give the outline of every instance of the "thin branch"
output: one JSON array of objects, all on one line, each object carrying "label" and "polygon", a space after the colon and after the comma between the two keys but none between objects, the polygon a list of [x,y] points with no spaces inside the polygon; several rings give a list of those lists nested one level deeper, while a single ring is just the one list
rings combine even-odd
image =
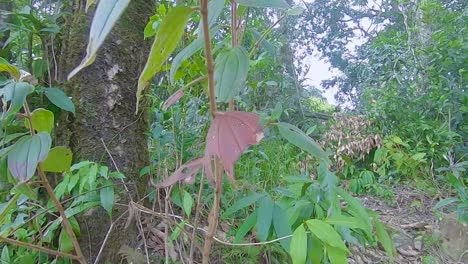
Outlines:
[{"label": "thin branch", "polygon": [[81,260],[78,256],[66,253],[61,252],[44,247],[31,244],[16,240],[5,237],[0,236],[0,241],[3,241],[12,245],[23,247],[30,249],[39,251],[47,254],[56,256],[63,257],[76,260]]},{"label": "thin branch", "polygon": [[261,36],[257,41],[254,46],[254,47],[249,54],[249,58],[253,58],[252,57],[255,53],[257,49],[258,49],[260,44],[265,38],[273,29],[276,25],[280,23],[286,16],[287,15],[284,15],[281,17],[273,24],[266,30],[264,32]]}]

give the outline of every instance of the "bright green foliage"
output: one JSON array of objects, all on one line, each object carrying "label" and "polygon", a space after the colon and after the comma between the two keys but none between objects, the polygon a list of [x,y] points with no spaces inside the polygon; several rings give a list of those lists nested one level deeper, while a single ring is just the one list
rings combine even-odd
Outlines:
[{"label": "bright green foliage", "polygon": [[[41,108],[39,108],[34,110],[31,114],[31,120],[33,129],[38,132],[46,132],[50,134],[51,133],[54,126],[54,116],[52,112],[48,110]],[[25,127],[29,129],[29,121],[25,119]]]},{"label": "bright green foliage", "polygon": [[71,150],[69,148],[62,146],[58,146],[50,149],[46,159],[41,163],[41,167],[44,171],[49,172],[62,172],[69,171],[72,163],[72,159],[73,155]]}]

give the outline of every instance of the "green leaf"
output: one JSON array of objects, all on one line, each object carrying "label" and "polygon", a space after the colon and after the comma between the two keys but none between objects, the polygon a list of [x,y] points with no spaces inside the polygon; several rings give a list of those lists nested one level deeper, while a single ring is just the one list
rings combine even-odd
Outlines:
[{"label": "green leaf", "polygon": [[266,241],[269,235],[270,228],[272,223],[273,212],[273,208],[274,204],[273,202],[268,195],[266,195],[260,199],[259,204],[257,219],[257,235],[259,240],[262,241]]},{"label": "green leaf", "polygon": [[334,247],[327,245],[325,245],[327,252],[328,257],[330,261],[330,264],[344,264],[348,263],[347,258],[347,252],[342,250],[342,249]]},{"label": "green leaf", "polygon": [[34,174],[36,170],[37,164],[45,159],[50,149],[51,143],[51,139],[49,133],[41,132],[33,136],[25,136],[15,143],[15,144],[8,154],[8,166],[13,176],[21,182],[25,182],[31,178]]},{"label": "green leaf", "polygon": [[[54,114],[50,111],[42,108],[38,108],[31,113],[31,118],[33,129],[37,131],[38,132],[46,132],[50,134],[51,133],[54,126]],[[29,121],[25,119],[24,121],[27,128],[29,128]]]},{"label": "green leaf", "polygon": [[59,249],[61,252],[68,253],[72,252],[74,248],[73,245],[72,241],[69,236],[65,229],[62,229],[60,233],[59,240]]},{"label": "green leaf", "polygon": [[346,252],[348,252],[348,250],[345,244],[340,236],[334,228],[330,225],[321,220],[313,219],[306,221],[306,223],[310,231],[319,239],[324,243],[327,245],[340,249]]},{"label": "green leaf", "polygon": [[255,193],[253,194],[245,197],[236,201],[231,207],[227,208],[225,212],[222,214],[221,218],[224,219],[238,211],[253,204],[265,195],[263,195]]},{"label": "green leaf", "polygon": [[70,79],[80,71],[94,62],[96,55],[96,53],[110,32],[114,25],[125,9],[130,2],[130,0],[100,0],[97,6],[91,26],[89,35],[89,39],[86,52],[87,52],[86,56],[76,68],[68,75],[68,79]]},{"label": "green leaf", "polygon": [[324,245],[315,235],[311,235],[310,238],[311,238],[310,241],[311,243],[309,251],[309,256],[311,263],[312,264],[321,264],[324,251]]},{"label": "green leaf", "polygon": [[85,10],[86,14],[88,10],[91,6],[92,5],[97,1],[95,0],[87,0],[86,3]]},{"label": "green leaf", "polygon": [[[284,237],[292,234],[291,228],[288,222],[288,215],[287,215],[285,210],[279,206],[275,204],[273,210],[273,224],[277,237]],[[290,238],[286,239],[280,240],[280,243],[285,250],[289,252],[290,244]]]},{"label": "green leaf", "polygon": [[[208,4],[208,25],[210,29],[216,22],[221,14],[225,5],[226,1],[224,0],[211,0]],[[203,24],[202,26],[203,21],[201,20],[200,19],[199,25],[196,31],[197,33],[198,31],[198,36],[199,40],[204,38],[203,31]],[[212,34],[211,29],[210,31]]]},{"label": "green leaf", "polygon": [[434,205],[433,209],[438,209],[446,206],[456,202],[460,202],[460,199],[454,197],[450,197],[441,200]]},{"label": "green leaf", "polygon": [[311,138],[298,128],[290,124],[281,122],[277,124],[280,133],[286,140],[314,156],[319,159],[327,159],[327,155],[319,145]]},{"label": "green leaf", "polygon": [[239,243],[245,236],[255,225],[257,221],[257,211],[256,209],[253,213],[248,216],[239,228],[236,233],[234,241],[235,243]]},{"label": "green leaf", "polygon": [[192,197],[189,192],[188,192],[184,190],[183,199],[182,198],[183,205],[183,209],[187,217],[190,217],[192,208],[194,202]]},{"label": "green leaf", "polygon": [[31,187],[26,183],[23,183],[16,185],[11,191],[12,194],[21,194],[33,201],[38,201],[38,195],[36,190],[31,189]]},{"label": "green leaf", "polygon": [[139,101],[143,90],[148,86],[149,82],[157,72],[161,71],[162,66],[176,48],[179,42],[182,37],[188,21],[193,11],[192,7],[182,6],[176,6],[170,10],[166,16],[162,20],[157,32],[147,61],[142,73],[141,74],[138,81],[137,98],[137,104],[136,109],[138,110]]},{"label": "green leaf", "polygon": [[100,193],[100,198],[101,206],[107,211],[110,216],[112,216],[112,208],[113,210],[115,196],[114,195],[114,186],[112,180],[108,180],[103,183],[105,187],[101,188]]},{"label": "green leaf", "polygon": [[296,229],[293,234],[290,245],[290,253],[292,261],[293,264],[304,264],[306,263],[307,251],[307,234],[303,224],[300,224]]},{"label": "green leaf", "polygon": [[267,7],[276,8],[289,8],[289,6],[287,2],[283,0],[239,0],[235,1],[237,2],[241,5],[252,7],[256,7],[269,8]]},{"label": "green leaf", "polygon": [[3,94],[3,100],[6,104],[7,103],[11,101],[11,105],[9,111],[10,112],[16,113],[21,108],[24,103],[26,99],[27,95],[31,94],[34,90],[34,86],[24,82],[11,82],[5,86],[1,91],[0,89],[0,95]]},{"label": "green leaf", "polygon": [[62,146],[58,146],[51,149],[46,159],[41,163],[41,167],[44,171],[49,172],[62,172],[69,171],[71,166],[72,160],[72,156],[73,156],[72,152],[69,148]]},{"label": "green leaf", "polygon": [[249,68],[249,57],[247,52],[242,46],[237,46],[234,48],[226,49],[218,55],[215,61],[215,69],[214,76],[216,83],[216,98],[218,102],[229,102],[234,96],[238,95],[246,80]]},{"label": "green leaf", "polygon": [[4,245],[3,250],[2,248],[1,259],[3,263],[7,263],[7,264],[11,263],[10,261],[10,257],[9,250],[7,245]]},{"label": "green leaf", "polygon": [[20,72],[18,68],[8,63],[9,62],[2,58],[0,58],[0,72],[6,72],[10,74],[15,80],[19,80],[20,76],[21,76]]},{"label": "green leaf", "polygon": [[296,7],[291,8],[286,11],[286,14],[291,16],[295,16],[303,14],[304,10],[303,8],[299,6],[294,6]]},{"label": "green leaf", "polygon": [[61,89],[55,88],[43,88],[44,94],[45,94],[49,101],[58,107],[66,111],[73,112],[71,113],[75,114],[75,107],[72,101]]},{"label": "green leaf", "polygon": [[345,226],[346,227],[353,228],[366,229],[367,227],[362,221],[362,220],[356,217],[345,216],[340,214],[335,214],[325,219],[326,224],[327,223],[333,225]]},{"label": "green leaf", "polygon": [[379,242],[385,250],[387,254],[391,261],[393,261],[396,255],[396,249],[394,244],[393,241],[382,223],[376,218],[374,218],[374,223],[376,231],[376,234]]},{"label": "green leaf", "polygon": [[365,230],[372,230],[372,226],[371,222],[370,217],[365,208],[361,205],[359,201],[353,197],[344,190],[340,188],[337,188],[337,191],[340,196],[347,202],[348,206],[348,212],[354,216],[359,218],[365,226]]}]

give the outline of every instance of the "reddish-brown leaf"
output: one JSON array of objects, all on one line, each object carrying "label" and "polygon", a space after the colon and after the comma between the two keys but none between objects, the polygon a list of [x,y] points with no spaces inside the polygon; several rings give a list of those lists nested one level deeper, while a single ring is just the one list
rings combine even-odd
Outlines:
[{"label": "reddish-brown leaf", "polygon": [[257,144],[263,136],[263,129],[259,124],[259,116],[253,113],[235,111],[229,112],[221,112],[216,114],[209,129],[206,141],[206,151],[205,156],[210,158],[214,156],[219,157],[223,164],[225,170],[229,177],[233,178],[234,174],[234,165],[240,156],[249,145]]},{"label": "reddish-brown leaf", "polygon": [[174,104],[182,97],[184,96],[184,91],[181,89],[180,89],[173,94],[165,101],[163,105],[162,110],[165,111]]},{"label": "reddish-brown leaf", "polygon": [[196,173],[205,165],[207,161],[205,157],[201,158],[194,159],[188,162],[183,165],[178,169],[169,177],[159,184],[158,187],[163,188],[165,188],[173,185],[178,182],[193,184],[195,177]]}]

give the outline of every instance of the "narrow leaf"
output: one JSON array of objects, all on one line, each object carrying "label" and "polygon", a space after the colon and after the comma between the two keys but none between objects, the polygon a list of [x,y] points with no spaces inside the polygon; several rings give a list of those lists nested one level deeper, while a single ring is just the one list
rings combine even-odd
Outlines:
[{"label": "narrow leaf", "polygon": [[374,220],[375,230],[376,228],[376,234],[379,242],[385,250],[387,254],[391,261],[395,258],[396,254],[396,250],[393,241],[382,223],[376,218]]},{"label": "narrow leaf", "polygon": [[345,244],[340,236],[334,228],[328,224],[321,220],[316,219],[313,219],[306,221],[306,223],[309,229],[314,235],[324,243],[333,247],[335,247],[342,250],[346,252],[348,252],[348,250]]},{"label": "narrow leaf", "polygon": [[74,248],[73,245],[72,241],[69,236],[65,229],[62,229],[60,233],[59,240],[59,250],[62,252],[67,253],[72,252]]},{"label": "narrow leaf", "polygon": [[274,204],[273,202],[268,195],[266,195],[260,199],[259,204],[257,219],[257,234],[260,241],[265,241],[268,239],[270,228],[272,223],[273,213]]},{"label": "narrow leaf", "polygon": [[265,195],[263,195],[255,193],[254,194],[247,196],[236,201],[231,207],[227,208],[225,212],[221,215],[222,219],[226,219],[229,216],[240,210],[253,204]]},{"label": "narrow leaf", "polygon": [[[275,204],[274,206],[273,213],[273,223],[274,229],[278,238],[280,237],[284,237],[292,234],[291,228],[288,222],[288,215],[287,215],[285,210],[279,206]],[[289,252],[290,246],[290,238],[286,239],[280,240],[280,243],[285,250]]]},{"label": "narrow leaf", "polygon": [[327,250],[327,254],[330,261],[330,264],[346,264],[348,263],[347,258],[347,252],[342,250],[343,249],[333,247],[328,245],[325,245],[325,246]]},{"label": "narrow leaf", "polygon": [[190,194],[186,191],[184,191],[183,200],[183,209],[187,217],[190,217],[192,208],[194,203],[193,199]]},{"label": "narrow leaf", "polygon": [[290,124],[281,122],[277,124],[280,133],[286,140],[314,156],[319,159],[326,159],[327,157],[326,153],[323,150],[313,139],[308,136],[298,128]]},{"label": "narrow leaf", "polygon": [[322,259],[324,252],[324,245],[315,235],[311,235],[310,238],[310,242],[309,256],[311,263],[312,264],[320,264],[322,263]]},{"label": "narrow leaf", "polygon": [[249,57],[247,52],[242,46],[237,46],[234,48],[225,50],[218,55],[215,61],[215,71],[214,75],[216,83],[216,99],[220,102],[229,102],[234,96],[238,95],[246,80],[249,68]]},{"label": "narrow leaf", "polygon": [[0,223],[3,223],[3,221],[5,217],[10,211],[12,209],[16,207],[16,203],[18,200],[20,196],[20,194],[18,193],[14,195],[8,202],[0,204]]},{"label": "narrow leaf", "polygon": [[55,88],[45,88],[43,89],[44,93],[51,103],[52,103],[58,107],[66,111],[73,112],[71,113],[75,114],[75,107],[72,101],[61,89]]},{"label": "narrow leaf", "polygon": [[44,171],[49,172],[62,172],[69,171],[71,166],[72,160],[72,152],[69,148],[62,146],[58,146],[51,149],[46,159],[42,162],[41,167]]},{"label": "narrow leaf", "polygon": [[304,264],[306,263],[307,251],[307,234],[303,225],[301,223],[296,229],[293,234],[290,245],[290,253],[292,261],[293,264]]},{"label": "narrow leaf", "polygon": [[184,91],[181,89],[180,89],[173,94],[165,101],[163,105],[162,110],[165,111],[174,104],[181,98],[184,96]]},{"label": "narrow leaf", "polygon": [[194,55],[197,51],[201,50],[204,46],[204,39],[198,38],[188,45],[181,51],[176,55],[172,61],[172,63],[170,71],[170,81],[173,85],[175,81],[175,76],[177,71],[184,61]]},{"label": "narrow leaf", "polygon": [[70,79],[85,67],[93,63],[96,53],[110,32],[114,25],[125,9],[130,2],[130,0],[100,0],[96,9],[90,30],[86,56],[78,66],[68,75],[68,79]]},{"label": "narrow leaf", "polygon": [[367,229],[366,225],[362,222],[362,220],[356,217],[345,216],[340,214],[335,214],[325,220],[326,223],[333,225],[345,226],[346,227],[352,228]]},{"label": "narrow leaf", "polygon": [[0,72],[6,72],[10,74],[15,80],[19,80],[20,76],[21,76],[20,72],[18,68],[14,66],[9,63],[5,59],[1,58],[0,59]]},{"label": "narrow leaf", "polygon": [[166,16],[162,20],[158,28],[158,30],[145,66],[138,80],[138,87],[136,95],[137,97],[137,105],[136,110],[138,110],[139,101],[143,90],[148,86],[150,81],[157,72],[161,71],[161,68],[165,62],[175,49],[183,35],[185,29],[188,21],[193,10],[192,8],[185,6],[176,6],[170,10]]},{"label": "narrow leaf", "polygon": [[239,243],[245,236],[255,225],[257,221],[257,210],[255,210],[252,214],[248,216],[239,228],[236,233],[234,241],[235,243]]}]

